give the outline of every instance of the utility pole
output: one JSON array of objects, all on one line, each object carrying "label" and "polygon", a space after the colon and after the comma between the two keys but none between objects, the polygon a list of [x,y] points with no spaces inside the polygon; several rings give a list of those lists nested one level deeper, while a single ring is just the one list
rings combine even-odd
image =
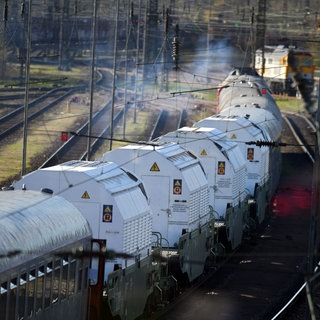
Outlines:
[{"label": "utility pole", "polygon": [[256,32],[255,50],[261,48],[262,52],[262,76],[263,78],[265,60],[264,56],[265,50],[265,43],[266,23],[266,0],[259,0],[258,5],[257,23]]},{"label": "utility pole", "polygon": [[282,35],[286,37],[287,33],[287,24],[288,8],[288,1],[286,0],[284,0],[283,4],[283,8],[282,17],[283,15],[282,22],[283,22],[282,26],[284,34]]},{"label": "utility pole", "polygon": [[25,19],[26,12],[26,2],[27,1],[23,0],[21,4],[21,12],[20,10],[21,22],[18,26],[19,26],[18,34],[20,34],[19,41],[19,50],[20,70],[20,81],[21,85],[23,85],[24,71],[24,67],[26,52],[25,48],[26,36],[25,34],[28,27],[27,28],[27,23],[28,19]]},{"label": "utility pole", "polygon": [[210,0],[209,5],[209,14],[207,26],[207,44],[206,42],[207,48],[206,47],[207,52],[206,71],[207,80],[207,84],[209,83],[209,79],[208,74],[210,67],[210,58],[211,54],[210,50],[211,34],[211,22],[212,8],[212,4]]},{"label": "utility pole", "polygon": [[24,116],[23,139],[23,144],[22,165],[21,174],[22,176],[26,174],[26,164],[27,144],[27,140],[28,118],[28,114],[29,94],[29,90],[30,68],[30,62],[31,40],[31,23],[32,19],[31,12],[32,4],[32,0],[29,0],[28,5],[27,28],[27,45],[26,60],[25,83],[25,89],[24,112]]},{"label": "utility pole", "polygon": [[64,5],[63,0],[60,0],[60,21],[59,38],[59,45],[58,62],[58,70],[62,70],[63,49],[64,30],[63,26],[64,14]]},{"label": "utility pole", "polygon": [[266,0],[259,0],[258,3],[257,21],[256,32],[256,48],[263,48],[265,44],[266,21]]},{"label": "utility pole", "polygon": [[177,71],[179,67],[180,49],[179,32],[179,25],[177,24],[175,28],[175,33],[172,44],[173,47],[172,52],[173,63],[174,65],[173,69],[176,71]]},{"label": "utility pole", "polygon": [[0,76],[3,80],[5,78],[6,68],[6,58],[7,54],[6,37],[7,32],[8,14],[8,0],[5,0],[4,7],[3,15],[4,19],[4,23],[0,25],[0,40],[2,44],[2,46],[0,49]]},{"label": "utility pole", "polygon": [[91,153],[91,145],[92,125],[93,107],[94,85],[94,81],[95,59],[95,51],[96,33],[96,29],[97,7],[97,0],[94,0],[93,4],[92,25],[92,31],[91,56],[91,64],[90,85],[90,96],[89,117],[88,131],[87,150],[87,154],[86,158],[88,162],[89,161]]},{"label": "utility pole", "polygon": [[252,7],[251,10],[251,25],[250,30],[251,54],[251,58],[252,68],[255,69],[255,54],[256,50],[255,37],[254,27],[255,19],[254,7]]},{"label": "utility pole", "polygon": [[146,65],[149,61],[146,56],[146,52],[152,50],[151,48],[146,45],[150,43],[149,42],[148,36],[151,34],[155,35],[155,32],[150,31],[149,27],[149,23],[148,8],[149,3],[147,3],[147,4],[144,11],[143,39],[142,56],[142,84],[140,87],[140,92],[141,90],[140,96],[141,98],[139,104],[142,107],[144,103],[144,84],[148,77],[148,74],[149,66]]},{"label": "utility pole", "polygon": [[59,38],[59,46],[58,69],[61,70],[65,70],[69,71],[70,70],[69,59],[69,41],[66,40],[71,36],[71,32],[65,25],[69,20],[69,0],[60,0],[60,17]]},{"label": "utility pole", "polygon": [[3,18],[4,22],[0,27],[3,30],[0,30],[0,40],[2,44],[1,48],[0,49],[0,57],[1,61],[0,62],[0,77],[2,80],[5,76],[6,72],[6,67],[7,61],[6,63],[7,57],[7,38],[6,40],[8,29],[8,14],[9,16],[8,10],[9,12],[8,4],[8,0],[5,0],[4,4],[3,13]]},{"label": "utility pole", "polygon": [[125,139],[126,125],[127,104],[127,92],[128,64],[128,47],[130,39],[131,29],[132,24],[133,20],[133,5],[132,1],[130,6],[130,0],[128,0],[127,4],[126,25],[126,35],[125,56],[125,71],[124,90],[125,90],[124,94],[124,98],[123,119],[123,139]]},{"label": "utility pole", "polygon": [[114,108],[115,100],[116,80],[116,76],[117,68],[116,70],[117,54],[117,46],[118,30],[119,10],[119,0],[116,0],[116,19],[114,35],[114,50],[113,69],[113,77],[112,96],[111,116],[110,133],[110,141],[109,150],[112,150],[113,137],[114,125]]},{"label": "utility pole", "polygon": [[136,123],[137,103],[137,98],[138,94],[137,92],[139,88],[138,86],[139,76],[139,66],[140,46],[140,35],[141,15],[141,0],[139,0],[139,5],[138,22],[137,26],[136,45],[136,60],[135,79],[135,88],[134,107],[134,112],[133,121],[134,125]]},{"label": "utility pole", "polygon": [[168,59],[168,51],[167,44],[169,37],[169,29],[170,21],[169,10],[167,7],[166,11],[164,7],[163,8],[163,28],[164,26],[163,34],[164,32],[163,41],[163,52],[162,57],[163,65],[162,70],[163,68],[163,77],[162,82],[164,85],[164,90],[167,92],[169,90],[168,85],[169,79],[167,63],[166,63]]}]

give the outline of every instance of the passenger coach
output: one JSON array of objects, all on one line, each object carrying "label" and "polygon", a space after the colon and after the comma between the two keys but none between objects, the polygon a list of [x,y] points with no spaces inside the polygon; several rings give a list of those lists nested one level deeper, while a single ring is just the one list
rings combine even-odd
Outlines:
[{"label": "passenger coach", "polygon": [[0,261],[0,318],[4,320],[21,319],[34,319],[49,320],[64,319],[85,320],[87,315],[88,281],[89,259],[82,257],[76,257],[72,254],[77,251],[90,250],[92,233],[88,223],[79,211],[70,203],[63,198],[35,191],[10,190],[0,192],[0,250],[1,254]]}]

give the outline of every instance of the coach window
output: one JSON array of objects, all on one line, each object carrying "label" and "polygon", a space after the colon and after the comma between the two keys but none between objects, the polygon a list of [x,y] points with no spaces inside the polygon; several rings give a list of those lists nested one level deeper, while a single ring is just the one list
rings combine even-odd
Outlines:
[{"label": "coach window", "polygon": [[91,265],[89,271],[89,284],[92,285],[96,285],[98,282],[98,276],[99,262],[98,253],[102,250],[99,243],[95,242],[92,242],[92,247],[91,249],[93,253],[97,253],[96,257],[95,254],[91,259]]},{"label": "coach window", "polygon": [[79,292],[82,290],[86,289],[88,284],[88,269],[87,265],[82,258],[81,260],[78,260],[78,273],[77,282],[78,280],[77,287],[77,292]]},{"label": "coach window", "polygon": [[61,266],[60,268],[61,263],[61,259],[59,258],[58,258],[54,260],[53,265],[53,290],[52,303],[56,303],[59,299],[60,287],[61,281],[60,276],[61,278]]},{"label": "coach window", "polygon": [[9,319],[15,319],[16,308],[17,294],[17,287],[16,282],[17,284],[17,278],[14,278],[13,280],[12,278],[9,284],[10,288],[9,293],[10,291],[9,302]]},{"label": "coach window", "polygon": [[77,260],[73,259],[70,261],[69,270],[69,278],[68,285],[69,283],[68,295],[70,296],[74,294],[75,293],[76,269],[76,261]]},{"label": "coach window", "polygon": [[80,259],[77,261],[77,265],[76,274],[77,272],[76,281],[76,292],[80,292],[83,284],[82,283],[82,275],[83,261],[84,260]]},{"label": "coach window", "polygon": [[43,304],[44,280],[44,272],[43,274],[44,267],[42,266],[37,270],[36,277],[36,305],[35,312],[37,312],[43,308]]},{"label": "coach window", "polygon": [[26,274],[24,274],[20,276],[19,283],[18,293],[19,295],[18,303],[19,319],[23,318],[24,316],[26,304]]},{"label": "coach window", "polygon": [[45,308],[49,307],[51,302],[52,286],[52,263],[48,263],[45,268],[44,270],[45,276],[45,297]]},{"label": "coach window", "polygon": [[0,290],[0,303],[1,317],[2,315],[5,319],[7,307],[7,300],[8,296],[7,289],[7,282],[3,282],[5,283],[1,283]]},{"label": "coach window", "polygon": [[85,268],[82,268],[82,273],[81,271],[82,277],[82,281],[81,279],[82,287],[80,289],[80,290],[83,289],[83,290],[87,288],[89,283],[88,271],[88,267],[86,264]]},{"label": "coach window", "polygon": [[27,284],[26,288],[27,292],[27,315],[30,316],[35,312],[33,312],[34,308],[35,289],[35,270],[32,270],[27,277]]},{"label": "coach window", "polygon": [[67,255],[66,257],[63,257],[62,262],[62,273],[61,290],[61,299],[65,299],[68,295],[68,280],[69,262]]}]

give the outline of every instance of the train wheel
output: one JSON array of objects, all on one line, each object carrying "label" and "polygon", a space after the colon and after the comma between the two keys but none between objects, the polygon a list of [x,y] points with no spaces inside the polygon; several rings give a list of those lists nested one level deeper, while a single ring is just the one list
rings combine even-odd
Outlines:
[{"label": "train wheel", "polygon": [[212,256],[207,257],[206,262],[205,260],[204,270],[204,274],[208,274],[209,273],[214,269],[215,269],[216,265],[216,257],[215,257],[211,255]]},{"label": "train wheel", "polygon": [[153,294],[151,294],[147,299],[144,311],[142,318],[145,319],[150,319],[154,310],[156,309],[156,305],[155,300],[157,299],[155,299]]}]

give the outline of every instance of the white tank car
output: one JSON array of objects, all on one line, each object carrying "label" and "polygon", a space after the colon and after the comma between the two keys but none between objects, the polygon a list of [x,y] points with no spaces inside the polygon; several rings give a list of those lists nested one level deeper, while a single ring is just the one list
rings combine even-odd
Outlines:
[{"label": "white tank car", "polygon": [[258,141],[280,141],[281,125],[275,116],[269,112],[265,110],[257,108],[235,107],[222,111],[221,114],[209,117],[200,121],[193,126],[198,127],[204,127],[217,128],[225,132],[229,138],[238,143],[246,162],[247,171],[246,186],[250,194],[255,201],[253,204],[256,217],[261,224],[265,216],[266,200],[270,199],[275,190],[280,171],[280,152],[279,148],[273,149],[266,146],[248,145],[247,142]]},{"label": "white tank car", "polygon": [[272,113],[281,122],[281,113],[266,83],[260,76],[246,75],[233,75],[232,73],[221,83],[218,96],[218,113],[220,113],[228,108],[233,108],[237,106],[245,107],[249,108],[250,107],[265,109]]},{"label": "white tank car", "polygon": [[52,320],[58,319],[85,320],[87,315],[89,258],[80,256],[74,257],[73,252],[90,250],[92,234],[89,224],[78,209],[64,198],[37,191],[8,190],[0,192],[0,200],[1,204],[0,213],[0,301],[1,319],[27,319]]},{"label": "white tank car", "polygon": [[[132,174],[128,174],[114,163],[96,161],[92,162],[80,161],[71,161],[60,165],[37,170],[25,176],[19,181],[12,184],[16,188],[36,189],[47,188],[52,190],[54,194],[58,194],[73,203],[83,214],[89,222],[95,239],[105,240],[107,252],[114,251],[131,255],[126,257],[116,257],[111,260],[106,260],[105,271],[106,293],[113,316],[120,315],[121,319],[125,317],[125,308],[121,308],[113,302],[121,298],[121,302],[126,300],[131,311],[127,318],[133,319],[142,313],[144,308],[147,297],[152,291],[154,287],[150,275],[156,274],[158,266],[150,263],[151,259],[152,229],[152,219],[147,197],[144,191],[141,181]],[[91,281],[95,282],[98,266],[93,264],[91,272]],[[141,291],[141,299],[135,299],[137,290]]]},{"label": "white tank car", "polygon": [[247,160],[248,177],[247,178],[247,186],[255,200],[253,204],[254,211],[259,223],[264,219],[266,199],[269,200],[274,193],[278,183],[280,172],[281,155],[279,148],[274,148],[259,146],[252,144],[247,146],[246,142],[255,141],[272,141],[279,142],[281,134],[282,120],[280,111],[271,93],[263,79],[250,69],[249,71],[245,68],[240,70],[236,69],[230,73],[220,86],[218,106],[219,114],[200,121],[193,126],[199,127],[206,126],[219,128],[221,130],[227,132],[228,136],[237,141],[239,141],[244,155]]},{"label": "white tank car", "polygon": [[233,249],[241,244],[246,221],[248,220],[246,216],[248,211],[248,193],[245,188],[246,180],[246,162],[240,149],[237,143],[227,137],[225,133],[217,129],[207,128],[193,128],[185,127],[172,132],[168,133],[154,140],[154,142],[161,143],[175,142],[179,144],[196,155],[200,160],[206,174],[208,181],[210,193],[210,204],[214,213],[216,221],[215,225],[221,229],[227,234],[223,236],[230,242]]},{"label": "white tank car", "polygon": [[[103,156],[103,161],[112,161],[135,173],[144,182],[150,201],[153,219],[153,231],[158,232],[163,240],[167,240],[167,244],[163,241],[164,246],[177,249],[179,244],[180,257],[186,254],[185,258],[200,262],[204,262],[210,253],[211,246],[206,246],[212,236],[208,227],[200,232],[203,226],[209,226],[212,217],[209,210],[209,193],[207,180],[198,158],[194,155],[175,143],[160,146],[148,145],[130,145],[107,152]],[[204,265],[200,263],[193,264],[183,263],[182,273],[187,273],[190,282],[202,273]],[[184,241],[180,240],[183,235]]]}]

